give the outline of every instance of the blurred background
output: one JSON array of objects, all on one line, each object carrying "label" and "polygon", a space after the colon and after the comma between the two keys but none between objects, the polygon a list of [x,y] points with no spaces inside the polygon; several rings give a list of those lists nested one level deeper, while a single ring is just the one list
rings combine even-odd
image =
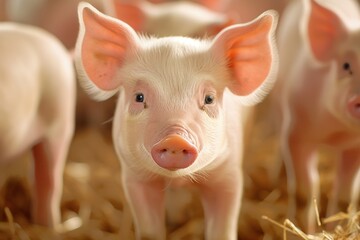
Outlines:
[{"label": "blurred background", "polygon": [[[31,157],[25,154],[20,160],[0,167],[0,239],[124,239],[128,240],[135,239],[131,216],[122,191],[120,165],[113,148],[111,134],[112,118],[116,101],[115,97],[103,102],[95,102],[86,95],[81,88],[77,90],[76,130],[69,154],[64,174],[64,187],[61,208],[63,222],[56,233],[49,229],[32,224],[30,220],[31,198],[28,179]],[[282,239],[284,230],[262,217],[266,216],[282,224],[286,218],[287,207],[286,174],[280,163],[278,134],[275,128],[276,124],[267,118],[271,107],[267,97],[256,109],[253,123],[249,132],[243,165],[245,186],[238,229],[240,239]],[[247,22],[255,18],[265,10],[274,9],[281,13],[290,0],[195,0],[191,2],[194,12],[190,17],[182,12],[176,11],[176,5],[161,17],[150,14],[153,9],[162,5],[166,1],[124,0],[93,0],[88,1],[102,12],[126,21],[138,32],[160,36],[181,35],[193,37],[212,36],[230,24]],[[52,33],[59,38],[72,54],[78,32],[77,7],[79,0],[0,0],[0,21],[13,21],[38,26]],[[169,189],[167,197],[167,219],[168,239],[203,239],[204,225],[202,207],[196,192],[192,189]],[[321,175],[321,199],[318,203],[320,213],[324,212],[331,186],[331,181],[334,173],[332,155],[325,152],[322,156],[327,161],[321,161],[319,167]],[[169,12],[176,15],[177,20],[167,25],[166,16]],[[169,0],[166,2],[179,3],[183,1]],[[176,27],[180,22],[182,27]]]}]

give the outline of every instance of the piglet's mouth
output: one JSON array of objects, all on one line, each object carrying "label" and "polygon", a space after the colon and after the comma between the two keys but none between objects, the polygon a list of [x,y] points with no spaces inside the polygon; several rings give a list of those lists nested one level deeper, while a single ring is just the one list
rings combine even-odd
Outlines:
[{"label": "piglet's mouth", "polygon": [[179,134],[174,133],[167,135],[152,147],[151,154],[153,159],[159,166],[168,170],[174,170],[183,169],[188,167],[194,163],[198,155],[198,149],[190,142],[186,138]]}]

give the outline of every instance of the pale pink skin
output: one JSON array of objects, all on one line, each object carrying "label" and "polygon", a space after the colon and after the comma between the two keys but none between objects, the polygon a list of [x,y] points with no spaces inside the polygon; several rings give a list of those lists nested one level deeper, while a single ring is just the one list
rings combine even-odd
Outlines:
[{"label": "pale pink skin", "polygon": [[222,12],[232,19],[236,22],[240,23],[247,22],[253,19],[261,13],[266,10],[271,9],[276,10],[279,14],[281,16],[284,9],[291,0],[217,0],[218,4],[214,4],[215,0],[198,0],[206,3],[207,2],[217,8]]},{"label": "pale pink skin", "polygon": [[33,188],[32,192],[33,200],[33,218],[35,223],[50,226],[56,226],[60,221],[60,203],[62,191],[62,184],[63,170],[74,128],[75,92],[76,80],[71,58],[63,45],[54,37],[40,29],[9,23],[0,23],[0,62],[1,84],[0,93],[1,97],[0,112],[0,164],[15,160],[25,152],[31,151],[33,156],[32,178]]},{"label": "pale pink skin", "polygon": [[[297,215],[302,227],[310,232],[315,230],[315,213],[313,205],[313,198],[317,198],[319,203],[319,174],[317,168],[318,159],[317,151],[321,145],[328,145],[338,157],[334,182],[334,191],[329,197],[328,215],[336,213],[341,203],[347,205],[351,203],[355,203],[359,193],[355,179],[360,165],[360,78],[359,67],[360,47],[359,43],[360,35],[360,15],[359,8],[352,1],[327,1],[328,7],[323,6],[312,0],[297,1],[285,11],[279,28],[278,43],[280,55],[280,68],[279,79],[273,93],[278,99],[278,105],[281,109],[283,114],[281,125],[281,144],[288,176],[288,188],[290,196],[291,220]],[[296,213],[295,196],[306,202],[305,210]],[[350,64],[350,69],[344,69],[344,63]]]},{"label": "pale pink skin", "polygon": [[[241,202],[243,182],[242,178],[243,128],[248,112],[240,103],[254,104],[262,100],[271,88],[277,69],[277,58],[273,34],[275,30],[277,16],[275,12],[267,12],[249,24],[231,26],[216,36],[214,40],[199,40],[182,37],[152,38],[141,37],[127,24],[119,20],[102,14],[88,4],[81,4],[79,8],[80,24],[80,32],[76,49],[76,66],[83,85],[95,99],[103,100],[119,92],[113,125],[113,139],[116,151],[121,162],[123,187],[134,218],[137,239],[166,239],[165,218],[165,190],[167,186],[184,182],[197,186],[200,192],[205,214],[205,239],[237,239],[237,223]],[[214,102],[205,102],[208,96],[214,97]]]},{"label": "pale pink skin", "polygon": [[[5,16],[4,20],[34,25],[42,28],[55,35],[67,48],[72,50],[74,48],[77,36],[79,30],[78,26],[77,7],[81,0],[30,0],[32,1],[24,0],[0,0],[0,21],[3,11]],[[102,8],[103,0],[89,0],[86,2],[90,2],[100,8]]]},{"label": "pale pink skin", "polygon": [[[32,25],[42,28],[56,36],[72,53],[74,49],[76,40],[79,30],[77,11],[77,7],[81,0],[8,0],[0,0],[0,20],[9,21]],[[77,110],[76,114],[77,122],[80,126],[87,125],[104,124],[110,117],[114,110],[114,101],[109,101],[105,103],[97,103],[93,101],[80,89],[77,95]],[[99,9],[103,9],[103,3],[109,0],[87,0]]]}]

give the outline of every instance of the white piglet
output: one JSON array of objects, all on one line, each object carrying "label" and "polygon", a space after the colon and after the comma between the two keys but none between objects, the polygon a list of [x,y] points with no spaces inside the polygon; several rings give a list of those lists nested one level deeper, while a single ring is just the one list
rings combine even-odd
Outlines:
[{"label": "white piglet", "polygon": [[254,104],[262,100],[271,88],[277,72],[277,52],[275,48],[274,34],[277,17],[276,13],[272,11],[265,13],[251,23],[228,27],[211,40],[203,40],[180,37],[153,38],[140,36],[127,24],[117,19],[104,15],[86,3],[79,5],[80,32],[76,47],[76,66],[83,85],[95,99],[102,100],[119,93],[113,124],[113,139],[118,156],[121,162],[123,187],[135,221],[137,239],[162,239],[166,237],[164,200],[164,191],[169,184],[184,180],[198,187],[203,202],[206,228],[205,235],[207,239],[237,239],[237,226],[242,194],[242,170],[243,120],[245,113],[239,99],[248,104]]},{"label": "white piglet", "polygon": [[75,89],[76,85],[74,69],[71,58],[65,48],[56,38],[44,31],[34,27],[10,23],[0,23],[0,100],[0,163],[5,163],[18,157],[27,151],[31,150],[33,154],[33,179],[34,183],[33,196],[33,216],[35,223],[53,227],[60,222],[60,204],[62,189],[63,170],[69,146],[73,135],[74,127],[75,103]]},{"label": "white piglet", "polygon": [[[339,1],[335,0],[318,1],[312,0],[293,1],[285,11],[280,24],[278,37],[280,61],[279,80],[273,92],[278,99],[278,103],[283,112],[281,139],[288,177],[288,186],[291,202],[292,211],[291,218],[297,218],[301,226],[311,231],[315,231],[315,211],[313,207],[313,198],[320,198],[320,180],[317,168],[318,160],[318,151],[321,146],[325,145],[332,149],[337,157],[336,173],[333,183],[333,192],[329,197],[328,214],[333,214],[338,211],[341,205],[347,205],[358,198],[359,190],[355,180],[360,168],[360,65],[360,10],[354,0]],[[295,214],[295,197],[305,204],[297,205],[299,211]],[[301,209],[302,205],[306,207]]]}]

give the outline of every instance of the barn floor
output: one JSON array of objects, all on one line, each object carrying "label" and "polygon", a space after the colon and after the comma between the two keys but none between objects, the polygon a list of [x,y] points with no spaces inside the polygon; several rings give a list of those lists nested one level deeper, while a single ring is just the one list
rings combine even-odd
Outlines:
[{"label": "barn floor", "polygon": [[[62,203],[62,213],[63,223],[58,233],[42,227],[30,224],[30,198],[28,190],[29,186],[26,178],[28,165],[26,155],[23,161],[12,164],[4,168],[6,174],[0,176],[0,239],[25,239],[75,239],[79,240],[118,239],[132,240],[134,236],[130,213],[125,201],[120,182],[120,166],[112,146],[110,130],[110,122],[100,127],[82,127],[77,130],[71,147],[64,175],[64,189]],[[276,135],[267,124],[267,119],[262,119],[261,110],[267,107],[263,104],[251,132],[250,144],[245,154],[244,171],[245,188],[239,224],[239,239],[247,239],[251,240],[262,239],[283,239],[283,229],[271,222],[261,217],[266,216],[281,224],[286,220],[287,203],[285,171],[280,171],[277,181],[273,181],[268,169],[276,170],[278,155]],[[195,193],[178,190],[172,190],[169,195],[170,200],[168,206],[169,212],[167,217],[168,239],[174,240],[181,239],[203,239],[203,219],[201,205]],[[323,193],[328,192],[332,174],[331,166],[321,165],[323,189]]]}]

